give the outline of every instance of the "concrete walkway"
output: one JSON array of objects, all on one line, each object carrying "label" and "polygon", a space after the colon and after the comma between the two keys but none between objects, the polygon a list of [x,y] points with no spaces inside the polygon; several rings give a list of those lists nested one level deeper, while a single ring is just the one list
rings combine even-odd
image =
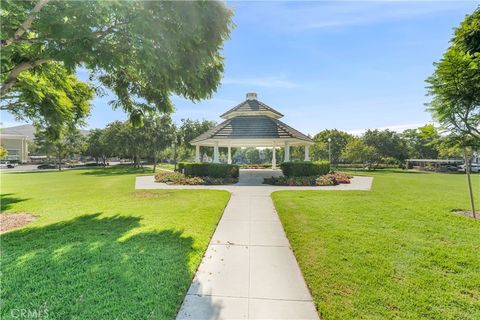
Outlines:
[{"label": "concrete walkway", "polygon": [[232,195],[207,249],[178,314],[176,319],[319,319],[310,294],[270,197],[272,191],[285,189],[318,190],[369,190],[372,182],[370,177],[355,177],[350,185],[344,185],[333,187],[281,187],[258,185],[258,176],[274,175],[279,173],[266,170],[256,170],[252,172],[242,170],[239,184],[231,186],[177,186],[155,183],[152,176],[137,177],[136,189],[219,189],[231,191]]},{"label": "concrete walkway", "polygon": [[270,195],[273,191],[288,190],[333,190],[338,191],[347,190],[370,190],[373,179],[372,177],[356,176],[352,179],[350,184],[345,184],[334,186],[275,186],[262,184],[264,178],[267,177],[282,175],[280,170],[263,169],[241,169],[240,172],[239,182],[237,184],[229,185],[212,185],[208,186],[202,185],[168,185],[164,183],[156,183],[153,176],[140,176],[136,178],[135,187],[137,189],[204,189],[225,190],[232,193],[245,191],[245,189],[249,189],[254,190],[255,193],[260,193]]}]

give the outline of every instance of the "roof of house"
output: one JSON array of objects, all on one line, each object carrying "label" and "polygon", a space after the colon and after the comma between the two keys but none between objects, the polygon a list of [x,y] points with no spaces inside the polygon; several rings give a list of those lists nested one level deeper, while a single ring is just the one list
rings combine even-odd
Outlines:
[{"label": "roof of house", "polygon": [[26,136],[28,140],[33,140],[34,138],[35,130],[34,126],[26,124],[27,125],[22,125],[6,128],[2,128],[0,132],[1,135],[11,135]]},{"label": "roof of house", "polygon": [[[26,136],[28,141],[29,140],[33,141],[35,137],[35,134],[36,130],[34,126],[29,124],[24,124],[26,125],[13,126],[15,127],[2,128],[0,132],[0,135],[6,135],[8,134],[13,135]],[[88,135],[89,131],[90,130],[86,130],[80,129],[80,132],[84,135]]]},{"label": "roof of house", "polygon": [[209,139],[274,139],[291,138],[303,140],[308,142],[312,142],[312,139],[282,122],[274,118],[262,115],[257,116],[238,116],[228,119],[220,124],[194,139],[190,143],[194,143]]}]

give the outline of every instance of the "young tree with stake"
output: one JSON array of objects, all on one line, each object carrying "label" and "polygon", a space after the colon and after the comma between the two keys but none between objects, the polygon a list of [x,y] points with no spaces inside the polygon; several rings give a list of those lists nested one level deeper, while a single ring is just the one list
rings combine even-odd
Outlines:
[{"label": "young tree with stake", "polygon": [[464,150],[464,157],[471,205],[472,215],[476,219],[475,205],[470,173],[471,161],[470,155],[480,143],[480,5],[472,14],[468,16],[455,31],[455,34],[451,41],[451,45],[447,50],[440,61],[435,64],[436,69],[433,75],[427,79],[429,94],[433,97],[431,102],[427,104],[428,108],[446,131],[450,132],[457,145],[462,146]]}]

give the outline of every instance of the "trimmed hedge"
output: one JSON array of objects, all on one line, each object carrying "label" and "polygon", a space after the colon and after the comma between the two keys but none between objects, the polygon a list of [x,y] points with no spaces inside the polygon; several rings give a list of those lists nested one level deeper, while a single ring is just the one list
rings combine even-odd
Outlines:
[{"label": "trimmed hedge", "polygon": [[330,163],[327,161],[317,161],[315,162],[285,162],[281,164],[281,168],[284,176],[291,177],[318,176],[324,175],[330,172]]},{"label": "trimmed hedge", "polygon": [[177,171],[182,173],[189,177],[200,177],[223,178],[235,178],[235,179],[239,177],[239,166],[230,164],[212,163],[188,162],[179,162]]}]

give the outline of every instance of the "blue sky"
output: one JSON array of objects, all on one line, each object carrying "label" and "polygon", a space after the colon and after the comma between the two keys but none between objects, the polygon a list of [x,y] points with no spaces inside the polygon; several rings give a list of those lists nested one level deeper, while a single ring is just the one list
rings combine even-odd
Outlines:
[{"label": "blue sky", "polygon": [[[431,1],[413,2],[409,1],[355,2],[336,1],[332,2],[226,2],[234,11],[234,21],[236,26],[224,47],[225,73],[221,84],[212,99],[196,103],[177,97],[172,98],[177,108],[173,116],[176,122],[183,118],[206,119],[220,121],[218,116],[244,99],[247,91],[257,92],[259,99],[284,114],[283,121],[308,134],[314,134],[326,128],[336,128],[358,134],[367,128],[390,128],[398,131],[431,122],[430,114],[424,111],[427,100],[424,80],[433,72],[432,62],[439,60],[452,35],[452,28],[456,26],[480,4],[476,1],[460,2]],[[88,128],[102,127],[109,122],[128,118],[121,110],[113,110],[107,104],[113,97],[106,96],[94,99],[92,112],[88,122]],[[15,119],[3,111],[2,116],[3,128],[15,123]],[[81,78],[86,79],[86,72],[78,72]]]}]

